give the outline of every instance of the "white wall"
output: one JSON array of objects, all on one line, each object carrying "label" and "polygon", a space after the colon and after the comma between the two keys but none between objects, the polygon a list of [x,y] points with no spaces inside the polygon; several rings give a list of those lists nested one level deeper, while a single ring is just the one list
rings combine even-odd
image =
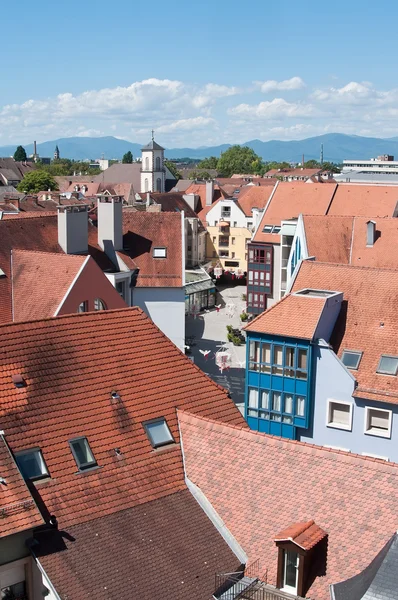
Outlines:
[{"label": "white wall", "polygon": [[221,211],[222,207],[231,207],[231,217],[226,218],[230,223],[231,227],[235,227],[234,223],[237,223],[236,227],[247,227],[247,220],[248,220],[243,212],[236,204],[233,200],[221,200],[215,204],[215,205],[207,214],[206,219],[210,227],[215,225],[215,221],[219,222],[220,220],[224,219],[221,215]]},{"label": "white wall", "polygon": [[132,305],[140,307],[153,321],[161,330],[180,350],[184,352],[185,340],[185,288],[157,288],[140,287],[132,289]]}]

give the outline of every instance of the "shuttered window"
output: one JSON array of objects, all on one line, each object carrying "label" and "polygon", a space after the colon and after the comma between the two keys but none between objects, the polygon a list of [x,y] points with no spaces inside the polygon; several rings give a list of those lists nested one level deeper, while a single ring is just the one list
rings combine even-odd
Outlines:
[{"label": "shuttered window", "polygon": [[391,427],[391,421],[392,415],[391,411],[367,407],[366,407],[365,430],[366,433],[382,437],[390,437]]},{"label": "shuttered window", "polygon": [[343,429],[351,429],[352,415],[352,403],[345,403],[329,400],[328,415],[328,425],[332,427]]}]

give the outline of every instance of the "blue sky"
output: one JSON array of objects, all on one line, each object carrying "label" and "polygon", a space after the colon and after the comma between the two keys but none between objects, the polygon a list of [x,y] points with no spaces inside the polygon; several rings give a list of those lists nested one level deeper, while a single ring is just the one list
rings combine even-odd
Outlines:
[{"label": "blue sky", "polygon": [[281,3],[258,0],[243,3],[236,0],[205,0],[201,2],[116,0],[76,1],[21,0],[17,9],[2,13],[1,43],[3,51],[0,85],[0,145],[78,135],[110,135],[145,143],[154,127],[158,140],[168,146],[195,146],[246,141],[252,139],[299,139],[334,131],[381,137],[398,136],[397,28],[398,8],[390,4],[387,9],[355,0],[325,3],[287,0]]}]

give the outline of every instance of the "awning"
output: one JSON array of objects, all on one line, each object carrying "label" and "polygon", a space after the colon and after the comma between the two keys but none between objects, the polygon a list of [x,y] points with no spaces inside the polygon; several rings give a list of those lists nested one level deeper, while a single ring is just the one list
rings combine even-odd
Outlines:
[{"label": "awning", "polygon": [[186,295],[189,295],[198,292],[204,291],[215,288],[215,284],[214,283],[211,279],[208,279],[203,281],[199,281],[185,285],[185,291]]}]

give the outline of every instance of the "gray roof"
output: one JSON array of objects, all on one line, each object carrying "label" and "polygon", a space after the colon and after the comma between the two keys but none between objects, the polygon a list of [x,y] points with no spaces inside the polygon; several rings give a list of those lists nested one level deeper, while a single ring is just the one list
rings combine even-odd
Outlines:
[{"label": "gray roof", "polygon": [[94,177],[94,182],[106,182],[115,184],[118,183],[128,183],[132,184],[135,193],[139,193],[141,189],[141,163],[133,163],[129,164],[115,163],[100,174]]},{"label": "gray roof", "polygon": [[390,184],[394,185],[398,184],[398,174],[382,173],[367,173],[359,171],[351,171],[333,175],[334,180],[339,183],[341,182],[377,184],[377,183],[384,184]]},{"label": "gray roof", "polygon": [[398,600],[398,536],[396,532],[374,559],[361,573],[347,580],[331,586],[331,600]]},{"label": "gray roof", "polygon": [[153,140],[150,140],[152,141],[142,148],[142,151],[149,150],[166,150],[158,144]]}]

